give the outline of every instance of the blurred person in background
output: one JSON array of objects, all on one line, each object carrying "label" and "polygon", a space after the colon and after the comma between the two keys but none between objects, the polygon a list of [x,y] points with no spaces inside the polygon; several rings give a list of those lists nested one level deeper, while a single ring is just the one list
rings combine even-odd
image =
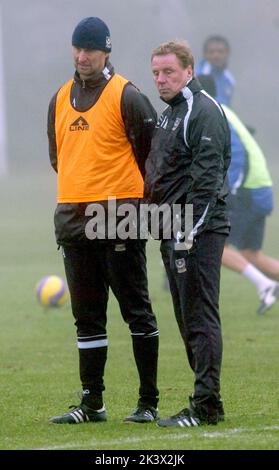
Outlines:
[{"label": "blurred person in background", "polygon": [[107,236],[107,226],[105,239],[92,239],[86,235],[86,225],[91,214],[88,208],[93,203],[104,210],[106,221],[108,217],[108,199],[115,198],[117,209],[128,202],[138,211],[143,194],[143,182],[144,164],[150,148],[152,133],[156,123],[156,112],[147,98],[130,82],[115,72],[109,60],[111,49],[111,37],[107,25],[98,17],[88,17],[79,22],[72,35],[72,52],[75,69],[75,76],[61,87],[49,103],[48,130],[50,161],[58,177],[57,207],[55,213],[55,229],[57,242],[63,249],[63,257],[77,333],[80,379],[83,391],[80,405],[68,412],[50,419],[53,424],[78,424],[88,421],[97,422],[106,421],[107,417],[103,399],[105,366],[107,357],[108,341],[106,328],[108,295],[111,288],[118,302],[123,319],[129,326],[132,339],[133,351],[140,381],[139,398],[135,411],[124,420],[128,422],[145,423],[154,421],[157,417],[158,390],[157,383],[158,333],[156,319],[152,309],[148,291],[145,248],[146,240],[136,239],[123,240]]},{"label": "blurred person in background", "polygon": [[[231,109],[223,104],[223,108],[229,123],[231,134],[231,162],[228,173],[231,194],[228,200],[229,204],[231,227],[231,231],[227,241],[228,243],[224,250],[222,264],[228,268],[241,274],[256,286],[260,302],[257,312],[262,315],[279,300],[279,261],[263,253],[262,249],[267,216],[271,214],[273,207],[273,197],[272,182],[264,154],[255,139],[238,117]],[[204,90],[209,93],[212,97],[216,97],[216,85],[213,75],[199,75],[197,77]],[[233,245],[236,249],[232,249],[229,245]]]},{"label": "blurred person in background", "polygon": [[218,102],[230,106],[235,87],[235,79],[228,67],[230,54],[230,45],[228,41],[225,37],[218,35],[212,35],[205,40],[203,47],[203,57],[197,65],[195,72],[196,75],[212,75],[215,81],[216,87],[216,98]]},{"label": "blurred person in background", "polygon": [[[172,41],[161,45],[152,52],[152,71],[155,84],[161,98],[167,105],[158,122],[152,140],[151,148],[146,164],[145,189],[144,195],[147,202],[162,207],[167,206],[174,211],[176,204],[185,209],[185,203],[193,207],[193,223],[188,234],[182,239],[179,230],[170,240],[161,233],[161,254],[168,276],[176,320],[184,343],[189,364],[195,375],[193,395],[189,397],[189,406],[184,408],[177,414],[165,419],[160,419],[157,424],[163,427],[173,426],[182,427],[198,426],[202,424],[216,424],[224,419],[224,411],[220,393],[220,381],[222,354],[222,340],[219,303],[220,270],[223,250],[229,227],[226,208],[227,185],[225,181],[230,159],[230,133],[226,119],[221,107],[202,91],[199,82],[193,77],[194,61],[192,53],[187,44],[181,41]],[[181,214],[182,224],[186,230],[186,212]]]}]

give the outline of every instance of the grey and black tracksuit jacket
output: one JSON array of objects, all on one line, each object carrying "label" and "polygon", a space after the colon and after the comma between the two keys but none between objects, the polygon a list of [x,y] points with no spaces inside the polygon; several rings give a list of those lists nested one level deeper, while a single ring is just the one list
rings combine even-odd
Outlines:
[{"label": "grey and black tracksuit jacket", "polygon": [[190,250],[177,251],[173,240],[162,239],[161,248],[162,256],[169,280],[176,318],[185,345],[189,363],[195,374],[194,398],[197,403],[207,403],[208,409],[219,408],[220,392],[220,373],[222,353],[222,342],[219,312],[219,288],[221,259],[226,236],[229,232],[229,224],[226,212],[226,197],[228,193],[226,176],[230,160],[230,134],[227,122],[220,105],[202,90],[198,81],[194,77],[168,104],[157,124],[153,137],[151,149],[146,164],[145,191],[145,200],[150,204],[172,204],[176,203],[193,205],[193,246]]},{"label": "grey and black tracksuit jacket", "polygon": [[173,204],[179,202],[186,204],[193,204],[193,222],[195,235],[207,230],[228,234],[229,226],[226,214],[226,206],[225,201],[228,191],[226,176],[230,161],[230,135],[226,119],[221,108],[206,92],[202,91],[199,83],[195,78],[187,85],[169,102],[167,107],[161,116],[154,132],[151,150],[146,165],[145,190],[145,200],[149,203],[155,203],[160,205],[164,203]]}]

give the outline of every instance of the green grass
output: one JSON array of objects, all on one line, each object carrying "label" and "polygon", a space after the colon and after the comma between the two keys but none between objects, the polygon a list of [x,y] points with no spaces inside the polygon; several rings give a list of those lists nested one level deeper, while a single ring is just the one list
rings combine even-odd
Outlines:
[{"label": "green grass", "polygon": [[[69,303],[60,309],[45,311],[37,304],[34,290],[37,281],[48,273],[64,275],[61,253],[57,251],[53,231],[53,211],[55,204],[55,178],[51,175],[28,180],[19,177],[1,182],[1,233],[0,256],[1,305],[0,326],[1,362],[0,403],[1,409],[0,432],[0,449],[90,449],[94,450],[135,449],[139,450],[168,449],[279,449],[279,410],[278,401],[279,379],[278,343],[279,329],[279,304],[261,318],[255,314],[258,303],[255,288],[240,276],[224,269],[222,279],[221,310],[223,328],[224,352],[222,375],[222,394],[226,411],[226,421],[215,427],[203,427],[195,429],[161,429],[153,425],[124,425],[121,420],[136,406],[138,383],[128,327],[123,322],[115,299],[111,296],[108,315],[109,351],[105,380],[106,384],[105,400],[109,418],[107,423],[94,424],[90,423],[78,426],[57,426],[48,424],[48,417],[66,410],[68,405],[79,403],[75,393],[79,391],[78,362],[74,328]],[[150,290],[161,333],[159,370],[160,412],[162,416],[174,413],[184,406],[193,386],[193,377],[188,365],[175,322],[169,294],[161,289],[163,272],[157,242],[150,242],[148,248]],[[279,228],[278,218],[276,214],[269,220],[266,242],[267,252],[278,256],[276,241]]]}]

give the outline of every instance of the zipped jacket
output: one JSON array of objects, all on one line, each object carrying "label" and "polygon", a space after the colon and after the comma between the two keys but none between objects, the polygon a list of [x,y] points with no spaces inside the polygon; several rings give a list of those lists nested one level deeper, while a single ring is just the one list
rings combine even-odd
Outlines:
[{"label": "zipped jacket", "polygon": [[229,224],[226,212],[226,199],[228,192],[227,173],[231,156],[230,133],[227,121],[221,106],[201,88],[197,80],[193,78],[173,99],[167,102],[168,106],[162,114],[156,126],[149,155],[146,164],[145,189],[144,197],[148,204],[154,203],[160,205],[165,204],[191,204],[193,208],[193,226],[192,237],[197,236],[202,230],[209,230],[227,234],[229,230]]}]

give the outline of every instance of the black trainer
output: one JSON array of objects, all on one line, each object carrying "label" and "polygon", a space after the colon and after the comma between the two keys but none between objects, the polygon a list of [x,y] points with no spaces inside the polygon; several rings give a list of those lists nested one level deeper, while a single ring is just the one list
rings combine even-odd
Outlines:
[{"label": "black trainer", "polygon": [[92,422],[103,422],[107,420],[105,406],[98,410],[93,410],[83,403],[76,407],[72,406],[68,407],[73,409],[71,411],[66,413],[60,416],[56,416],[49,419],[50,423],[61,424],[78,424],[91,421]]},{"label": "black trainer", "polygon": [[157,425],[161,427],[167,427],[171,426],[182,427],[186,427],[199,426],[201,423],[198,417],[191,416],[190,411],[187,407],[178,413],[177,414],[165,419],[160,419],[157,421]]},{"label": "black trainer", "polygon": [[149,406],[139,405],[132,414],[125,418],[124,421],[126,423],[148,423],[156,421],[159,417],[158,409],[154,408],[155,407]]},{"label": "black trainer", "polygon": [[193,416],[197,416],[202,424],[211,424],[215,425],[219,422],[225,420],[225,415],[223,405],[223,403],[221,399],[218,400],[218,402],[209,400],[201,403],[196,403],[193,396],[189,396],[189,403],[190,403],[189,407],[190,415]]},{"label": "black trainer", "polygon": [[268,310],[275,304],[275,302],[279,301],[279,283],[275,281],[275,283],[265,290],[260,300],[260,304],[256,312],[260,315],[262,315]]},{"label": "black trainer", "polygon": [[171,426],[182,427],[188,427],[199,426],[205,424],[216,425],[220,421],[224,421],[225,415],[223,405],[221,400],[214,407],[210,402],[199,403],[195,403],[193,397],[189,397],[190,404],[189,408],[185,408],[175,415],[165,419],[160,419],[157,423],[158,426],[165,427]]}]

